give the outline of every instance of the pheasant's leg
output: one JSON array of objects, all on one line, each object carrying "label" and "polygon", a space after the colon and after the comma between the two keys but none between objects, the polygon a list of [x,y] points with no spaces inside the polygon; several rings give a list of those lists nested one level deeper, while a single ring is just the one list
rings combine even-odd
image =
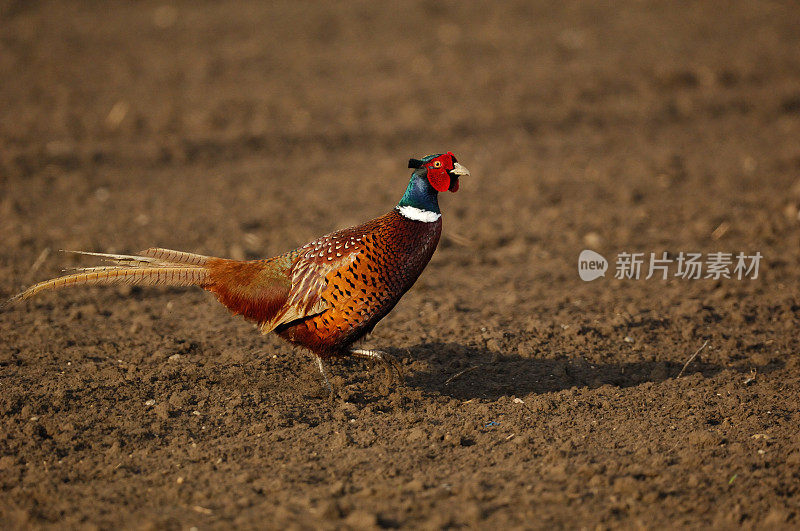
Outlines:
[{"label": "pheasant's leg", "polygon": [[357,349],[352,349],[351,354],[355,357],[364,359],[377,360],[383,363],[390,380],[395,381],[395,375],[397,376],[396,383],[403,383],[403,374],[401,365],[393,356],[385,352],[377,350]]},{"label": "pheasant's leg", "polygon": [[327,376],[323,363],[322,358],[318,356],[315,356],[318,369],[328,389],[331,396],[335,395],[334,394],[333,388]]}]

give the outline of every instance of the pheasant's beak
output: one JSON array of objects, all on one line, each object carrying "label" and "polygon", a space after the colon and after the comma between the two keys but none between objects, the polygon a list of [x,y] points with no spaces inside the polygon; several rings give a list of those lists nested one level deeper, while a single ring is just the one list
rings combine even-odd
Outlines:
[{"label": "pheasant's beak", "polygon": [[452,174],[460,177],[461,176],[470,176],[470,173],[468,169],[459,163],[455,161],[454,166],[454,168],[449,172]]}]

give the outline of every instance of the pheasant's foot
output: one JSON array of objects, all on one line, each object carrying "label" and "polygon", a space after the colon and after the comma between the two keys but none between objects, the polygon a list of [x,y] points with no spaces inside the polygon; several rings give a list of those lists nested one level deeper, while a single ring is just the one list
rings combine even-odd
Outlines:
[{"label": "pheasant's foot", "polygon": [[323,363],[322,358],[318,356],[315,356],[318,369],[328,389],[331,399],[334,395],[334,391],[332,386],[327,376]]},{"label": "pheasant's foot", "polygon": [[403,380],[403,374],[402,367],[395,357],[383,351],[363,349],[352,349],[351,354],[355,357],[365,359],[376,360],[381,362],[386,370],[389,380],[397,383],[402,384]]}]

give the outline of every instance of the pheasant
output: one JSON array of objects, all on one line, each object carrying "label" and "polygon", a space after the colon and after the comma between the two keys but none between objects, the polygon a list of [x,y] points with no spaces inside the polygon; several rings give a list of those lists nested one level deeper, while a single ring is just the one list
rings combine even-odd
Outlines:
[{"label": "pheasant", "polygon": [[433,255],[441,234],[442,224],[437,193],[458,190],[460,177],[471,174],[449,152],[409,160],[409,167],[414,170],[404,194],[395,208],[384,215],[360,225],[328,234],[276,257],[261,260],[239,261],[159,248],[150,248],[135,255],[82,252],[115,263],[111,265],[81,268],[75,273],[38,283],[8,300],[5,304],[30,298],[41,292],[62,287],[91,284],[198,286],[212,293],[234,314],[255,322],[262,333],[273,332],[290,343],[303,347],[315,355],[316,364],[328,388],[332,390],[324,369],[323,359],[350,356],[381,361],[391,375],[393,369],[401,374],[397,362],[384,351],[353,348],[354,343],[372,331],[378,322],[391,311],[405,292],[411,288]]}]

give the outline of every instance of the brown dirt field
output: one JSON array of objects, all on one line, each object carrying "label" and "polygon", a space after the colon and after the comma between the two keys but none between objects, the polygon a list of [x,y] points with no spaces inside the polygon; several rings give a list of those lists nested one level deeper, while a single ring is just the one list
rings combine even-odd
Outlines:
[{"label": "brown dirt field", "polygon": [[[56,252],[62,249],[128,252],[155,245],[236,258],[275,255],[317,236],[382,214],[397,202],[408,180],[407,157],[452,150],[474,175],[442,200],[445,236],[422,278],[365,343],[398,355],[407,374],[405,386],[386,385],[381,369],[351,360],[331,365],[338,396],[329,402],[309,356],[233,317],[201,290],[90,288],[49,294],[0,312],[0,521],[3,527],[158,528],[534,528],[799,527],[800,523],[800,284],[800,10],[795,2],[641,2],[589,3],[355,2],[338,5],[297,2],[0,2],[0,296],[90,260]],[[578,279],[577,256],[586,247],[613,259],[620,252],[761,252],[764,258],[758,280],[658,280]],[[707,340],[707,346],[678,379],[683,363]]]}]

